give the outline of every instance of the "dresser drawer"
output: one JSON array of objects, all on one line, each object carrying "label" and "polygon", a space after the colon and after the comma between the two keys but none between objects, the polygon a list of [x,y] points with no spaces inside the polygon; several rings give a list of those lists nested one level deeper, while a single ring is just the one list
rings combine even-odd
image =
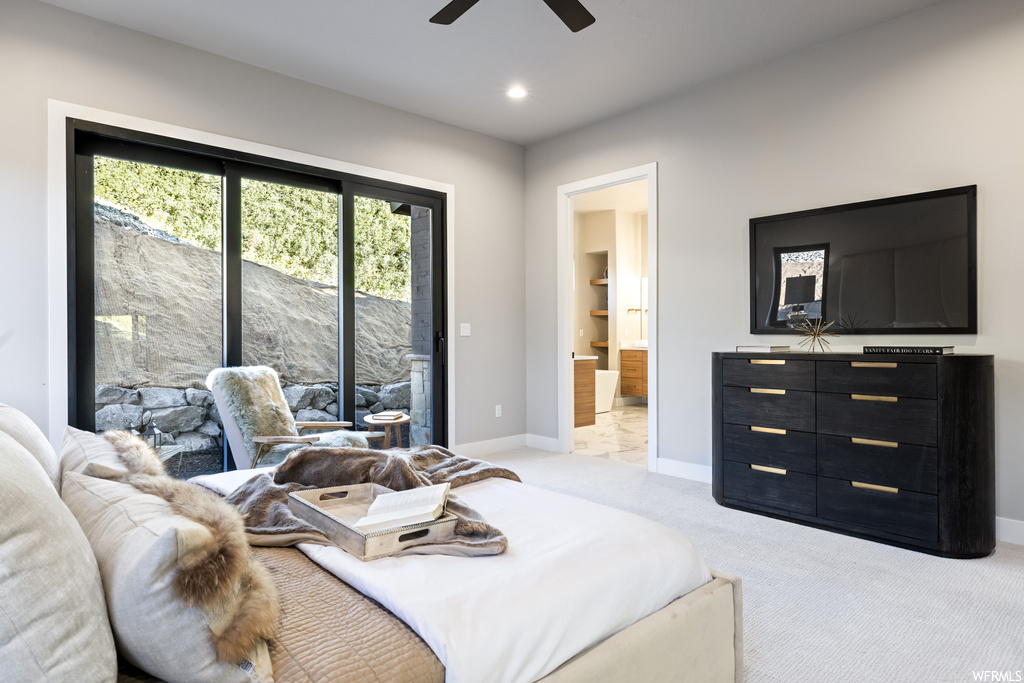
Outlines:
[{"label": "dresser drawer", "polygon": [[773,388],[792,390],[815,391],[815,361],[788,360],[771,358],[757,358],[755,359],[726,359],[722,360],[723,384],[729,386]]},{"label": "dresser drawer", "polygon": [[862,361],[818,361],[816,373],[816,386],[818,391],[838,393],[871,394],[932,399],[936,398],[936,365],[927,363],[880,362],[866,360]]},{"label": "dresser drawer", "polygon": [[646,358],[647,351],[635,350],[620,350],[620,359],[623,361],[630,361],[643,363]]},{"label": "dresser drawer", "polygon": [[754,430],[747,426],[726,424],[723,430],[723,456],[725,460],[747,463],[753,463],[811,474],[816,473],[815,448],[815,435],[811,433],[799,432],[791,430],[781,434]]},{"label": "dresser drawer", "polygon": [[725,498],[811,516],[815,514],[816,499],[815,490],[816,476],[782,469],[777,472],[765,471],[757,468],[763,465],[726,461],[723,464],[723,481]]},{"label": "dresser drawer", "polygon": [[811,392],[784,390],[777,390],[785,393],[761,393],[754,389],[728,386],[723,388],[723,419],[725,423],[785,429],[807,432],[815,432],[815,394]]},{"label": "dresser drawer", "polygon": [[824,519],[933,542],[938,541],[938,523],[937,496],[902,490],[895,493],[856,487],[852,481],[820,477],[817,480],[817,515]]},{"label": "dresser drawer", "polygon": [[893,400],[877,400],[883,397],[863,394],[863,398],[853,398],[859,394],[817,393],[817,429],[819,433],[931,446],[936,446],[937,412],[937,402],[933,400],[897,397],[885,397]]},{"label": "dresser drawer", "polygon": [[829,477],[877,484],[931,494],[937,494],[937,449],[913,444],[889,442],[865,443],[865,439],[822,435],[817,435],[817,474]]},{"label": "dresser drawer", "polygon": [[644,373],[643,363],[640,361],[629,361],[623,360],[620,364],[620,370],[622,378],[642,378]]}]

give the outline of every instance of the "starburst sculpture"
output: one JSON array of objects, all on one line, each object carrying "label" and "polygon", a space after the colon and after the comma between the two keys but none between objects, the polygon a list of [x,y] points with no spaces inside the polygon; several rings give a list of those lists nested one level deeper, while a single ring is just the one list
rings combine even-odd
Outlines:
[{"label": "starburst sculpture", "polygon": [[807,346],[809,352],[814,353],[817,348],[824,352],[828,351],[829,342],[825,337],[835,337],[839,335],[832,333],[826,331],[834,324],[834,320],[826,323],[820,318],[813,322],[807,320],[793,328],[801,333],[800,346]]}]

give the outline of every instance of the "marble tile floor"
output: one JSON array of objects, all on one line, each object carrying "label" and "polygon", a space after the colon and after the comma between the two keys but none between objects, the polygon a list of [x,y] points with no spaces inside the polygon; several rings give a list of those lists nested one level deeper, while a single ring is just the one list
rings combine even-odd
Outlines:
[{"label": "marble tile floor", "polygon": [[646,467],[648,460],[648,417],[646,405],[629,405],[617,407],[606,413],[597,413],[595,426],[575,428],[575,453],[639,465]]}]

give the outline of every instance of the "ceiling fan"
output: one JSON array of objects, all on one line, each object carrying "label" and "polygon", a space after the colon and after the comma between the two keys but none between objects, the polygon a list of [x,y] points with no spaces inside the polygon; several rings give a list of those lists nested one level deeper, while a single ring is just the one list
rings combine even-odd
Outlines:
[{"label": "ceiling fan", "polygon": [[[571,31],[575,33],[594,23],[596,18],[577,0],[543,0],[547,4]],[[450,25],[480,0],[452,0],[430,19],[430,23]]]}]

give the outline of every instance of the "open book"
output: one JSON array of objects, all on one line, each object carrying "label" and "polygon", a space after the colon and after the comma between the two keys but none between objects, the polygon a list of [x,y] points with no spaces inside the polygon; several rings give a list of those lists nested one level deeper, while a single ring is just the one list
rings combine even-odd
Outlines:
[{"label": "open book", "polygon": [[443,514],[448,495],[450,483],[435,485],[379,495],[370,505],[365,516],[354,523],[353,527],[364,534],[376,531],[401,527],[435,520]]}]

